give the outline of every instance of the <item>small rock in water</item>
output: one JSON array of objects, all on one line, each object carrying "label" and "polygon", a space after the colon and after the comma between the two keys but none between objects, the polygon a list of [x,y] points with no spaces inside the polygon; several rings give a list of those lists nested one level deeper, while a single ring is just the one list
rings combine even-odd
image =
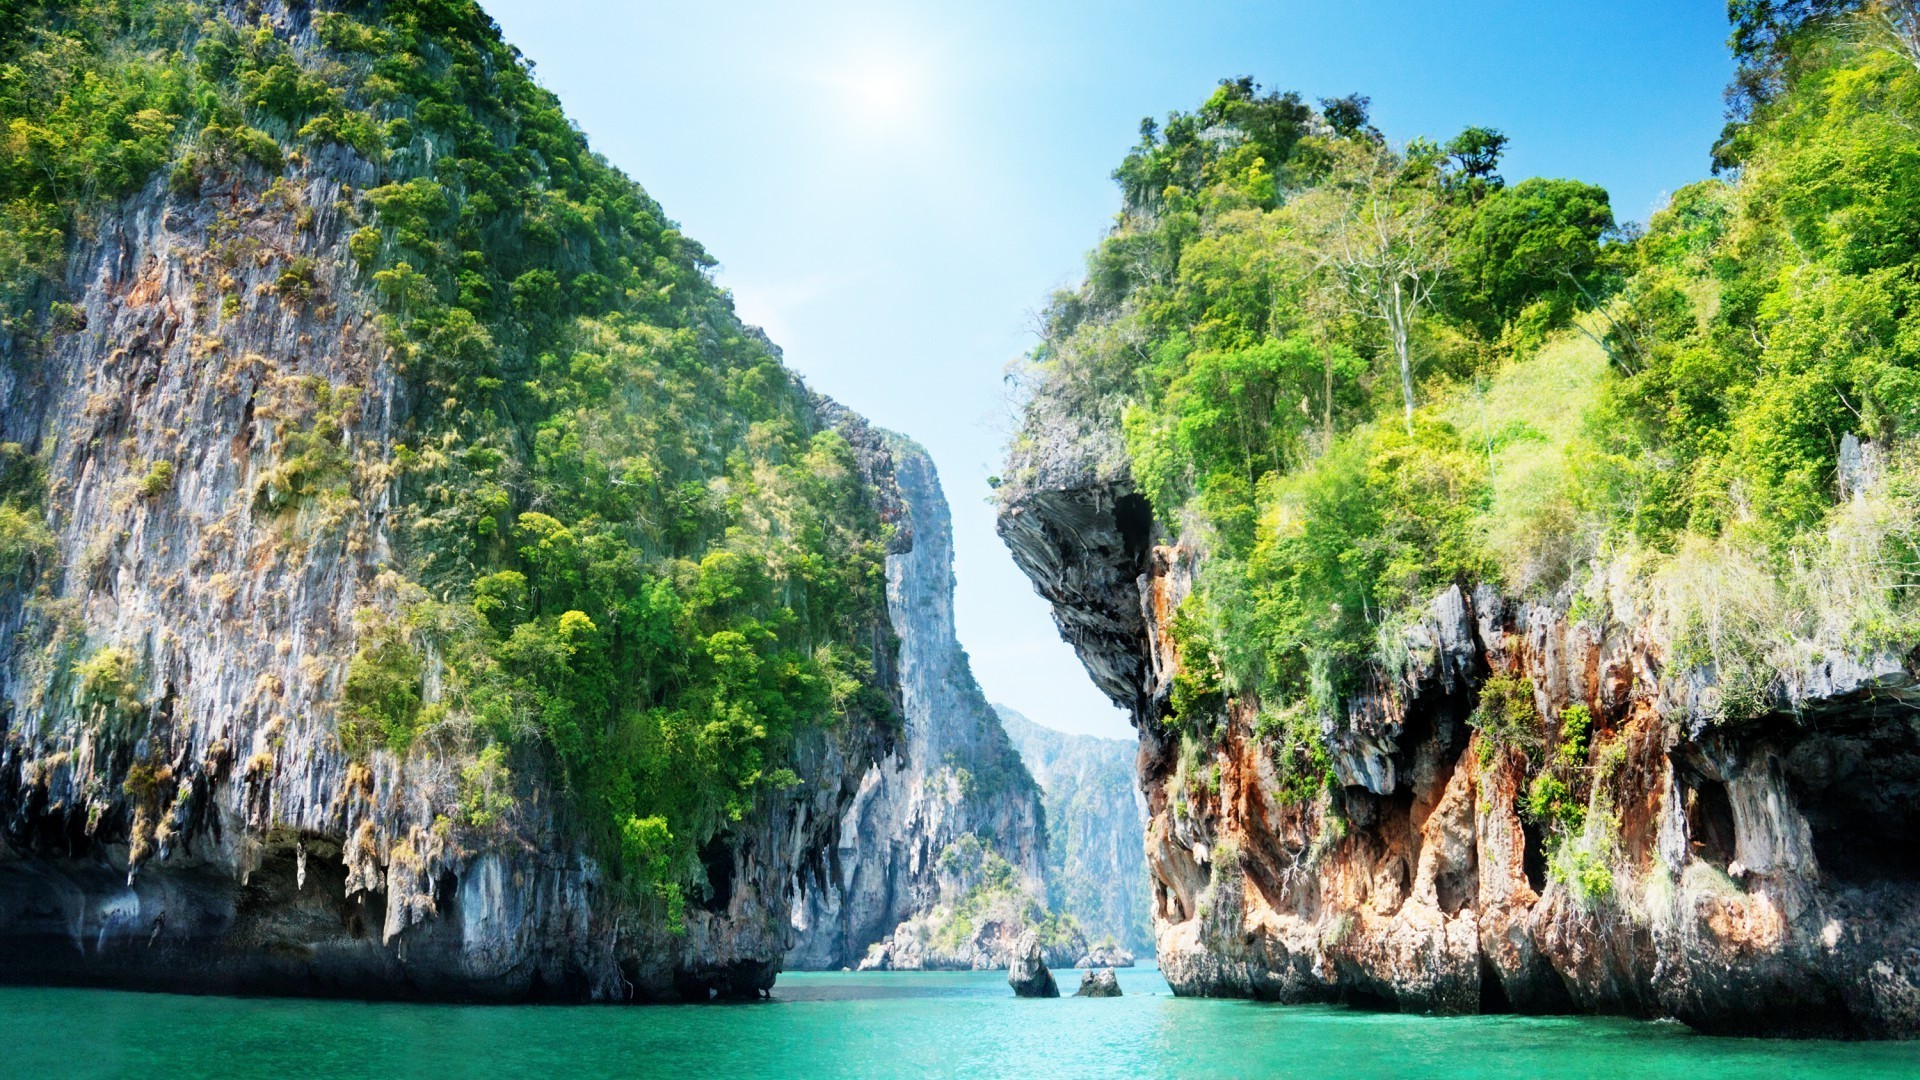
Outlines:
[{"label": "small rock in water", "polygon": [[1037,931],[1028,930],[1019,937],[1011,953],[1008,970],[1008,982],[1018,997],[1055,998],[1060,996],[1058,987],[1052,974],[1045,964],[1043,951]]},{"label": "small rock in water", "polygon": [[1113,968],[1135,966],[1136,958],[1132,952],[1116,945],[1104,943],[1093,947],[1080,957],[1073,966],[1085,970],[1104,967]]},{"label": "small rock in water", "polygon": [[1101,968],[1097,970],[1091,970],[1084,973],[1081,984],[1074,997],[1118,997],[1123,995],[1112,968]]}]

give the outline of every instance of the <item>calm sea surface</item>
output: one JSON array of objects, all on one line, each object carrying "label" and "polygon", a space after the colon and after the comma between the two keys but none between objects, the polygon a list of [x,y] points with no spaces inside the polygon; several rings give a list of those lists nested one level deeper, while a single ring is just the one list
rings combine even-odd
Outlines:
[{"label": "calm sea surface", "polygon": [[[1920,1077],[1920,1044],[1816,1043],[1708,1038],[1671,1024],[1586,1019],[1430,1018],[1172,997],[1155,970],[1120,971],[1123,999],[1015,1000],[1000,973],[787,974],[780,978],[773,1002],[733,1006],[591,1007],[467,1007],[166,996],[97,991],[0,988],[0,1074],[9,1077],[435,1077],[710,1076],[736,1080],[765,1077],[900,1076],[1431,1078],[1466,1077],[1579,1078]],[[1060,972],[1063,988],[1078,987],[1078,972]]]}]

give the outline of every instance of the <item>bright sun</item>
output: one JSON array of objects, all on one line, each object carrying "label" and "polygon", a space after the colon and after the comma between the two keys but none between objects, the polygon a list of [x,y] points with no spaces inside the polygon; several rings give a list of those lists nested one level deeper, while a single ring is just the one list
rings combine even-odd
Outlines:
[{"label": "bright sun", "polygon": [[922,67],[898,55],[866,55],[851,57],[828,74],[826,81],[838,91],[851,120],[861,127],[874,131],[897,131],[913,123],[923,110],[925,89]]}]

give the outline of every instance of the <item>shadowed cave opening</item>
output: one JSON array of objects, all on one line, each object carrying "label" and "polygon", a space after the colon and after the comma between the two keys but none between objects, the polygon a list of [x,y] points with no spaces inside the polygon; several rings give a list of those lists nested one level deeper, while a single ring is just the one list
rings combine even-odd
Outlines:
[{"label": "shadowed cave opening", "polygon": [[1824,877],[1852,887],[1885,884],[1909,885],[1920,881],[1920,846],[1912,839],[1920,829],[1920,719],[1910,707],[1884,708],[1840,718],[1827,730],[1799,741],[1782,763],[1795,801],[1809,826],[1815,859]]},{"label": "shadowed cave opening", "polygon": [[1690,850],[1695,857],[1725,871],[1733,861],[1736,849],[1734,819],[1731,803],[1724,783],[1712,780],[1702,780],[1687,793],[1686,805]]},{"label": "shadowed cave opening", "polygon": [[1536,893],[1543,893],[1547,884],[1548,864],[1545,849],[1545,835],[1538,824],[1522,814],[1521,821],[1523,837],[1522,868],[1529,886]]},{"label": "shadowed cave opening", "polygon": [[1489,956],[1483,952],[1480,957],[1479,1012],[1483,1014],[1499,1014],[1510,1013],[1514,1011],[1498,972]]},{"label": "shadowed cave opening", "polygon": [[1137,494],[1127,494],[1117,499],[1114,509],[1115,522],[1125,545],[1128,558],[1136,565],[1142,565],[1150,544],[1153,521],[1153,513],[1149,501]]},{"label": "shadowed cave opening", "polygon": [[1831,797],[1805,807],[1816,861],[1825,877],[1851,885],[1891,883],[1906,885],[1920,882],[1920,845],[1914,841],[1915,830],[1920,830],[1920,819],[1911,800],[1918,794],[1910,788],[1908,805],[1900,807],[1894,799]]},{"label": "shadowed cave opening", "polygon": [[[385,891],[347,896],[347,871],[339,844],[327,837],[278,835],[269,839],[258,863],[234,894],[234,917],[240,922],[275,928],[273,936],[308,941],[328,940],[341,933],[353,940],[377,941],[380,931],[385,904]],[[436,891],[435,901],[448,911],[452,901],[451,890],[442,885]],[[305,848],[304,869],[300,852]]]},{"label": "shadowed cave opening", "polygon": [[705,910],[718,913],[727,910],[731,902],[735,867],[734,853],[723,836],[714,836],[699,850],[699,858],[707,877],[708,885],[707,896],[698,903]]}]

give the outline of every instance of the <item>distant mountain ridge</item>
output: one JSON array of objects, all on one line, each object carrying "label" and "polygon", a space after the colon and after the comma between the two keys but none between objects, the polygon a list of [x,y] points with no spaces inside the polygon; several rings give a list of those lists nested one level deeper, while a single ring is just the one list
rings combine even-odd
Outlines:
[{"label": "distant mountain ridge", "polygon": [[1076,918],[1091,943],[1108,937],[1144,957],[1155,949],[1148,918],[1144,850],[1145,806],[1133,778],[1137,748],[1132,740],[1067,734],[1039,725],[1012,708],[996,704],[993,708],[1029,770],[1042,787],[1048,831],[1046,873],[1048,906]]}]

